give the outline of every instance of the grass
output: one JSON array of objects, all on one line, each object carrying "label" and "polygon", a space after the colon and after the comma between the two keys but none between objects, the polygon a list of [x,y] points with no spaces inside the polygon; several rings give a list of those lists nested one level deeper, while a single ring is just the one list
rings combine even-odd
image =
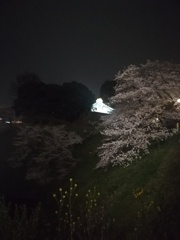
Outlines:
[{"label": "grass", "polygon": [[[115,231],[119,231],[120,235],[123,240],[130,239],[134,240],[145,239],[180,239],[179,223],[180,215],[180,209],[179,205],[180,199],[180,136],[179,134],[151,149],[150,154],[133,163],[128,168],[118,167],[114,167],[107,170],[101,169],[96,170],[95,167],[98,161],[97,148],[101,144],[102,136],[97,132],[92,130],[95,127],[81,123],[67,126],[69,130],[73,130],[79,133],[85,139],[82,145],[77,146],[73,154],[79,161],[75,169],[73,169],[69,176],[60,183],[56,183],[52,186],[47,187],[46,199],[44,199],[45,205],[50,209],[44,215],[50,219],[54,217],[55,204],[52,204],[53,200],[52,195],[61,187],[64,189],[68,187],[70,177],[78,184],[78,190],[80,202],[84,200],[82,196],[89,190],[95,186],[97,190],[103,197],[103,201],[106,202],[108,214],[112,219],[115,218],[117,223]],[[110,240],[116,240],[111,232],[107,239]],[[52,211],[52,216],[45,215]],[[86,134],[93,131],[93,134]]]},{"label": "grass", "polygon": [[180,141],[179,143],[180,136],[178,135],[162,143],[156,147],[153,147],[149,155],[145,156],[140,160],[133,163],[128,168],[114,167],[105,172],[103,169],[95,170],[95,166],[98,160],[96,149],[101,139],[100,135],[94,135],[85,141],[82,147],[74,153],[82,160],[79,165],[71,175],[76,179],[81,187],[82,192],[86,189],[95,186],[105,197],[112,206],[109,213],[111,216],[116,218],[122,233],[123,239],[180,239],[180,234],[178,229],[179,225],[178,219],[180,216],[180,206],[179,208],[180,192],[179,186],[180,184]]}]

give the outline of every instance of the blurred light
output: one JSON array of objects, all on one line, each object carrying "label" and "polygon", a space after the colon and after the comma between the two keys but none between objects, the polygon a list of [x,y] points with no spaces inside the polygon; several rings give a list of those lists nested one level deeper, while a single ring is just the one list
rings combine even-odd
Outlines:
[{"label": "blurred light", "polygon": [[93,104],[91,108],[91,111],[94,112],[109,114],[111,114],[114,109],[103,103],[103,100],[100,98],[99,98],[95,101],[97,102]]},{"label": "blurred light", "polygon": [[178,100],[177,98],[177,103],[180,103],[180,97]]},{"label": "blurred light", "polygon": [[23,122],[19,120],[15,120],[11,122],[14,124],[21,124]]},{"label": "blurred light", "polygon": [[98,98],[96,101],[96,103],[100,104],[104,103],[103,102],[102,98]]}]

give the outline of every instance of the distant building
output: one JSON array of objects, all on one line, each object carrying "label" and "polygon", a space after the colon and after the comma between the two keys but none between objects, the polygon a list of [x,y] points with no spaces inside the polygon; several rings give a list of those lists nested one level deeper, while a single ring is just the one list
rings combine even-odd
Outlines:
[{"label": "distant building", "polygon": [[95,112],[107,114],[111,114],[114,109],[103,103],[103,100],[100,98],[98,98],[94,104],[93,104],[91,108],[91,112]]}]

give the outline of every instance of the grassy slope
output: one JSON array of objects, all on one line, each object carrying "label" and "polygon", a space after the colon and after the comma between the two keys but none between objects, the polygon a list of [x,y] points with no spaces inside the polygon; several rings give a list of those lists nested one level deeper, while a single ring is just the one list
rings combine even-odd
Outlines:
[{"label": "grassy slope", "polygon": [[[96,163],[98,163],[97,148],[101,143],[102,137],[97,133],[94,135],[90,135],[83,143],[75,149],[74,155],[80,159],[80,162],[68,177],[62,187],[65,187],[69,177],[73,177],[78,184],[79,192],[82,193],[95,186],[108,201],[110,215],[115,218],[118,223],[123,239],[180,239],[179,229],[180,209],[179,205],[180,199],[180,167],[180,136],[178,135],[151,150],[151,154],[134,163],[129,168],[115,167],[105,171],[103,169],[95,170]],[[88,126],[81,124],[73,126],[69,126],[70,130],[74,130],[85,135],[93,130],[93,126]],[[4,182],[6,177],[3,173],[4,163],[1,161],[1,178]],[[3,148],[5,137],[1,143]],[[50,191],[54,192],[55,188]]]},{"label": "grassy slope", "polygon": [[134,163],[129,167],[125,168],[119,167],[115,167],[105,171],[101,169],[97,170],[94,169],[98,159],[96,148],[99,146],[101,140],[101,136],[97,134],[91,136],[84,141],[83,145],[76,150],[75,154],[81,161],[75,170],[71,173],[71,177],[77,180],[80,189],[78,190],[83,192],[92,186],[96,186],[102,194],[106,196],[110,205],[113,204],[109,213],[119,221],[119,227],[124,235],[124,239],[138,239],[146,236],[146,239],[180,239],[179,228],[180,209],[179,205],[180,199],[180,142],[180,136],[178,135],[168,140],[155,148],[151,150],[151,154]]}]

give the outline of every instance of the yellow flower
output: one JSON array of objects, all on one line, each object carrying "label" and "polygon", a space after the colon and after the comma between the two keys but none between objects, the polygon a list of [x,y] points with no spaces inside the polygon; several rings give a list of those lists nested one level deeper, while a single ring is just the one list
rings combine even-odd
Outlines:
[{"label": "yellow flower", "polygon": [[62,190],[62,188],[59,188],[60,193]]},{"label": "yellow flower", "polygon": [[56,194],[53,194],[54,199],[56,196]]},{"label": "yellow flower", "polygon": [[71,178],[68,180],[71,182],[74,180]]},{"label": "yellow flower", "polygon": [[133,190],[133,194],[135,198],[138,198],[141,194],[142,196],[143,190],[143,188],[138,188],[135,190]]}]

